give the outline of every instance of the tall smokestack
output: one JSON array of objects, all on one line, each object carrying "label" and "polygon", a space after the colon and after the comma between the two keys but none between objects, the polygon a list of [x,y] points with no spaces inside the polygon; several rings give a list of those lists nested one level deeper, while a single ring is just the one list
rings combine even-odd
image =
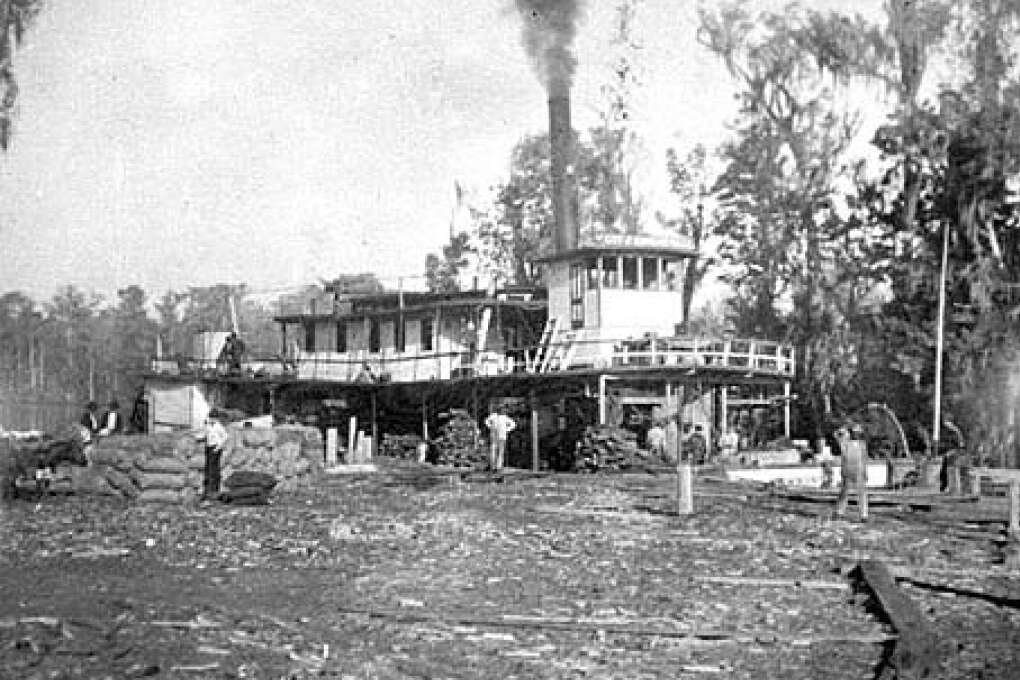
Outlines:
[{"label": "tall smokestack", "polygon": [[556,254],[576,249],[578,240],[577,207],[577,193],[574,172],[574,142],[571,124],[570,91],[567,85],[557,83],[555,87],[551,85],[548,91],[549,132],[551,159],[551,178],[555,224],[554,241]]},{"label": "tall smokestack", "polygon": [[553,205],[555,220],[554,240],[556,252],[561,253],[576,248],[578,240],[577,195],[574,173],[574,139],[570,117],[570,88],[576,62],[572,47],[582,0],[515,0],[524,22],[523,43],[548,94],[549,127]]}]

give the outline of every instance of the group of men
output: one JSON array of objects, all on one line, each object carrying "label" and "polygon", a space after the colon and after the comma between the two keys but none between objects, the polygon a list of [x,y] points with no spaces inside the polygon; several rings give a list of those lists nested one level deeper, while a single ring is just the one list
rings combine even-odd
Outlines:
[{"label": "group of men", "polygon": [[119,404],[115,398],[108,403],[107,409],[101,416],[97,415],[99,407],[95,401],[89,401],[86,405],[85,410],[79,422],[86,461],[91,464],[91,458],[92,444],[96,438],[108,436],[119,433],[124,430],[122,418],[119,411]]},{"label": "group of men", "polygon": [[[204,491],[202,498],[210,500],[217,497],[220,489],[221,459],[228,435],[223,423],[226,419],[226,414],[213,408],[197,438],[205,444]],[[88,402],[79,423],[85,458],[88,464],[92,464],[92,448],[96,439],[123,432],[125,429],[117,400],[110,401],[105,412],[99,416],[99,405],[94,401]]]},{"label": "group of men", "polygon": [[708,460],[708,442],[702,424],[685,424],[681,428],[675,417],[660,421],[654,421],[647,431],[645,437],[646,446],[653,453],[665,459],[676,459],[678,446],[685,459],[700,465]]}]

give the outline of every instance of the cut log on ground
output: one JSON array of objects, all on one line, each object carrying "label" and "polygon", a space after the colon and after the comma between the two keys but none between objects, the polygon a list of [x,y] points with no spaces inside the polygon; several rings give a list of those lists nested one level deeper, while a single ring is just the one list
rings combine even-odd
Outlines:
[{"label": "cut log on ground", "polygon": [[902,678],[921,678],[929,676],[937,669],[943,655],[943,649],[931,625],[922,614],[917,604],[899,588],[892,574],[885,564],[875,560],[867,560],[860,564],[861,577],[875,596],[899,637],[894,650],[888,661]]},{"label": "cut log on ground", "polygon": [[784,578],[765,578],[730,576],[695,575],[693,581],[726,585],[738,585],[762,587],[783,587],[811,589],[825,589],[844,590],[848,587],[846,583],[837,581],[807,580]]}]

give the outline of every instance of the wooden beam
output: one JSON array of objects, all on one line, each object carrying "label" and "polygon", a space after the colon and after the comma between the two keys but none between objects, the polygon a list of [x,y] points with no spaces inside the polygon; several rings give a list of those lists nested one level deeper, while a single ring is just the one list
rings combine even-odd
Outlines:
[{"label": "wooden beam", "polygon": [[1009,503],[1008,510],[1009,514],[1008,527],[1008,534],[1014,538],[1020,536],[1020,480],[1011,480],[1009,484]]},{"label": "wooden beam", "polygon": [[531,413],[530,426],[532,457],[532,469],[535,473],[539,471],[539,437],[537,401],[534,390],[529,391],[529,401]]},{"label": "wooden beam", "polygon": [[867,560],[860,564],[860,575],[874,595],[899,636],[888,662],[902,677],[925,677],[935,672],[944,653],[934,629],[922,614],[918,605],[900,589],[886,565],[876,560]]}]

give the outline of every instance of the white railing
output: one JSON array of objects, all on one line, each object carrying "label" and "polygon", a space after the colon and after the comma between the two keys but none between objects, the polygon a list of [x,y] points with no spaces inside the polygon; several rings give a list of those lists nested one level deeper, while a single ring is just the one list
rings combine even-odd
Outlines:
[{"label": "white railing", "polygon": [[615,342],[609,360],[610,366],[701,366],[759,373],[774,374],[793,377],[795,371],[795,356],[792,346],[772,341],[752,339],[728,339],[724,340],[689,338],[656,338]]},{"label": "white railing", "polygon": [[[479,353],[453,351],[416,354],[341,353],[325,351],[298,351],[287,360],[287,367],[282,361],[244,362],[240,375],[290,376],[298,379],[349,382],[412,382],[463,377],[503,375],[516,372],[540,372],[543,365],[550,372],[590,369],[695,368],[699,367],[745,373],[793,377],[795,372],[795,356],[792,346],[772,341],[752,339],[715,339],[672,337],[649,337],[614,340],[606,339],[564,339],[543,347],[520,348],[501,352],[487,351]],[[200,362],[153,360],[152,372],[167,374],[203,373]],[[551,353],[558,355],[562,361],[541,362],[535,359]]]}]

